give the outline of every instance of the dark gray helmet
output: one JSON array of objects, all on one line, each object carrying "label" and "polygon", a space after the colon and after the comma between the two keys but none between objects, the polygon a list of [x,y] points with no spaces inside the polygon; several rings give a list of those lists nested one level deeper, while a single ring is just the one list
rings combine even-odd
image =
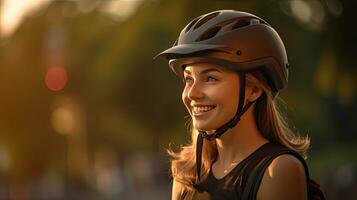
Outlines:
[{"label": "dark gray helmet", "polygon": [[276,31],[266,22],[257,16],[244,12],[229,10],[221,10],[209,13],[196,18],[187,25],[181,32],[177,40],[172,48],[166,50],[158,55],[166,57],[172,70],[179,76],[183,76],[183,70],[186,65],[201,63],[213,63],[230,69],[239,72],[240,78],[240,91],[237,112],[233,118],[221,126],[212,134],[208,135],[206,131],[202,130],[198,130],[199,132],[196,143],[196,180],[193,186],[200,191],[200,177],[203,139],[213,140],[222,136],[229,129],[234,127],[240,121],[240,117],[252,106],[254,102],[249,102],[244,105],[245,95],[245,71],[260,70],[266,77],[273,92],[273,96],[276,96],[278,92],[286,87],[288,80],[288,63],[285,48],[282,41]]},{"label": "dark gray helmet", "polygon": [[261,70],[266,77],[275,96],[281,90],[287,86],[288,78],[288,61],[284,45],[281,39],[275,30],[266,22],[262,19],[249,13],[231,10],[219,10],[198,17],[190,22],[181,32],[173,47],[162,52],[157,56],[164,56],[169,60],[169,64],[172,70],[179,76],[183,76],[183,67],[190,64],[206,62],[213,63],[229,68],[235,71],[248,71],[257,69]]}]

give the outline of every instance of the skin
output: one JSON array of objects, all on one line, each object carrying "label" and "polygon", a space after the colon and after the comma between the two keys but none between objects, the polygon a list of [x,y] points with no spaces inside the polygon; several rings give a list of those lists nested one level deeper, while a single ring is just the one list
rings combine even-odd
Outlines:
[{"label": "skin", "polygon": [[[219,127],[231,119],[235,114],[238,106],[239,88],[239,77],[237,73],[228,70],[221,67],[203,63],[186,66],[184,73],[185,87],[182,93],[182,100],[191,116],[194,128],[207,131],[210,135]],[[258,129],[254,117],[254,103],[243,115],[240,121],[234,128],[230,129],[221,137],[216,140],[218,152],[218,156],[212,167],[212,172],[216,178],[222,178],[228,173],[241,161],[262,145],[268,142],[262,135]],[[272,199],[277,200],[283,199],[298,200],[303,200],[307,198],[305,174],[303,166],[298,159],[290,155],[283,155],[276,158],[267,169],[262,180],[257,196],[257,200],[268,200]],[[245,104],[249,101],[254,101],[262,94],[262,90],[254,85],[247,83],[245,94]],[[200,116],[195,116],[192,105],[211,105],[216,106],[212,110]],[[174,180],[173,186],[172,199],[176,199],[180,192],[181,184]],[[254,79],[250,74],[246,74],[252,79]]]}]

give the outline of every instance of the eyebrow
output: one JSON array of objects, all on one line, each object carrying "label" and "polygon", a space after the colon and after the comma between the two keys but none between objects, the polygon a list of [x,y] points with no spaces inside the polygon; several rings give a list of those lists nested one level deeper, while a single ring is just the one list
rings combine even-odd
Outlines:
[{"label": "eyebrow", "polygon": [[[214,71],[222,73],[221,72],[221,71],[217,69],[213,68],[208,68],[210,69],[201,70],[203,71],[199,72],[200,75],[208,73]],[[190,74],[192,73],[188,70],[184,70],[185,73]]]}]

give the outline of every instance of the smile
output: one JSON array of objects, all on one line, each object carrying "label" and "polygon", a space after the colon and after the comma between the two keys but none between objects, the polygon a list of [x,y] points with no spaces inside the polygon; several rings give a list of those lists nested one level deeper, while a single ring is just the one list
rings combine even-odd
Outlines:
[{"label": "smile", "polygon": [[217,106],[194,106],[192,110],[193,115],[196,116],[200,116],[205,114],[215,108]]}]

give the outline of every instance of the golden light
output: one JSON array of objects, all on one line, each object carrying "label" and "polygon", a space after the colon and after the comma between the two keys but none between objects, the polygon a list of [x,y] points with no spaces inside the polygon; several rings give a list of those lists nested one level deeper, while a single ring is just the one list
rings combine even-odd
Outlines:
[{"label": "golden light", "polygon": [[62,106],[55,109],[52,114],[52,118],[51,119],[52,125],[55,131],[61,134],[67,135],[72,133],[74,132],[75,122],[74,116],[72,111],[71,111],[69,107],[63,106]]},{"label": "golden light", "polygon": [[117,19],[123,20],[127,18],[132,14],[133,14],[136,9],[143,1],[144,0],[121,0],[119,1],[106,1],[102,7],[101,6],[101,11],[102,11],[112,16]]},{"label": "golden light", "polygon": [[301,0],[292,0],[290,4],[291,8],[291,10],[294,15],[298,20],[302,22],[307,23],[311,20],[312,14],[312,9],[310,5],[306,2]]},{"label": "golden light", "polygon": [[11,166],[11,162],[9,153],[7,149],[1,146],[0,147],[0,172],[5,172],[9,170]]},{"label": "golden light", "polygon": [[23,19],[26,15],[39,8],[46,5],[52,1],[53,0],[23,0],[19,1],[11,0],[3,0],[2,2],[0,14],[1,14],[0,19],[0,31],[1,29],[0,35],[4,37],[10,36],[16,29],[21,23]]},{"label": "golden light", "polygon": [[76,123],[78,123],[78,116],[77,116],[74,104],[73,99],[68,96],[60,95],[61,96],[56,96],[53,100],[51,105],[52,109],[51,123],[54,130],[59,133],[65,135],[72,135],[76,131],[77,127]]},{"label": "golden light", "polygon": [[325,21],[325,10],[321,3],[322,2],[320,2],[316,0],[291,0],[289,4],[290,6],[290,11],[293,17],[294,17],[307,28],[314,31],[319,31],[323,25]]}]

